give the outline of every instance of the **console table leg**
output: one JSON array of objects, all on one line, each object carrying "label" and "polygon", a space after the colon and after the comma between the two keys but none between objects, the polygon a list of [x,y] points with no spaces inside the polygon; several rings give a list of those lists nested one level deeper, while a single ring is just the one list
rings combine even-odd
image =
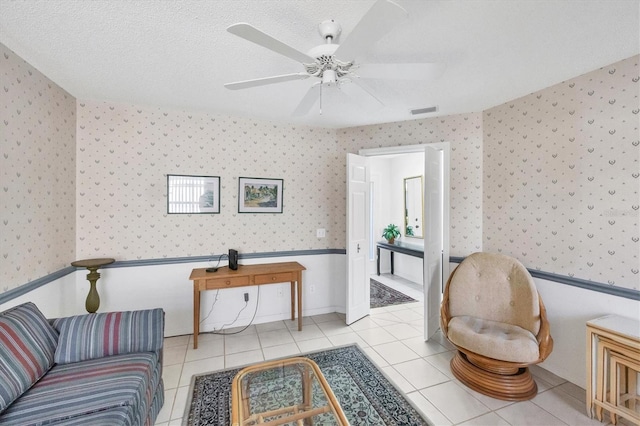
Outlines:
[{"label": "console table leg", "polygon": [[302,273],[300,272],[298,277],[297,286],[297,299],[298,299],[297,303],[298,313],[298,331],[302,331],[302,325],[303,321],[302,314]]},{"label": "console table leg", "polygon": [[394,252],[390,252],[391,269],[391,273],[393,276],[394,272]]},{"label": "console table leg", "polygon": [[292,281],[290,284],[291,305],[291,320],[293,321],[295,318],[295,296],[296,292],[295,287],[295,282]]},{"label": "console table leg", "polygon": [[193,312],[194,316],[193,321],[194,321],[193,326],[193,341],[194,339],[193,348],[197,350],[198,344],[199,324],[200,316],[200,291],[197,284],[194,281],[194,305]]}]

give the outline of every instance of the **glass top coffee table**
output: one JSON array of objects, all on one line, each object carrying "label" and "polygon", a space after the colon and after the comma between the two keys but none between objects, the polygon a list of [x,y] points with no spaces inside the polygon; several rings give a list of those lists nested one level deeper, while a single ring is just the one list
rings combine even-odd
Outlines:
[{"label": "glass top coffee table", "polygon": [[319,368],[312,360],[302,357],[294,357],[289,359],[264,362],[244,368],[235,377],[232,384],[232,426],[260,425],[264,426],[287,425],[345,425],[349,424],[336,398]]}]

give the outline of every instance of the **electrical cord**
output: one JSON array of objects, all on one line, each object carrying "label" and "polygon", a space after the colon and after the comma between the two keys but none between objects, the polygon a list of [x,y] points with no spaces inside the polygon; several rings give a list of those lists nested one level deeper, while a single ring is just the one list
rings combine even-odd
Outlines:
[{"label": "electrical cord", "polygon": [[[260,295],[260,286],[258,286],[257,298],[256,299],[256,304],[253,316],[249,323],[242,329],[235,332],[226,333],[219,331],[213,330],[213,331],[202,333],[207,334],[224,335],[222,336],[239,334],[247,329],[252,325],[257,313]],[[233,325],[238,319],[240,315],[247,307],[249,302],[247,301],[242,309],[238,313],[235,319],[230,323],[223,325],[220,330],[224,329],[225,327]],[[207,318],[213,309],[213,305],[217,302],[215,300],[209,313],[205,319]]]},{"label": "electrical cord", "polygon": [[[208,319],[212,312],[215,305],[218,300],[219,289],[217,289],[214,299],[214,301],[209,311],[205,317],[200,321],[200,325],[201,324],[207,319]],[[215,267],[211,268],[217,271],[218,268],[221,260],[224,256],[228,256],[229,255],[223,253],[218,256],[218,259],[216,264]],[[212,257],[211,262],[213,262],[213,258]]]},{"label": "electrical cord", "polygon": [[[208,268],[205,270],[208,272],[215,272],[219,269],[219,265],[222,258],[225,256],[226,256],[228,260],[228,254],[223,253],[218,256],[218,259],[216,264],[214,267]],[[212,257],[211,262],[213,262],[213,258]]]},{"label": "electrical cord", "polygon": [[208,319],[212,312],[215,305],[218,300],[218,296],[219,290],[218,288],[214,297],[214,301],[209,311],[205,317],[200,321],[200,325],[201,324],[207,319]]}]

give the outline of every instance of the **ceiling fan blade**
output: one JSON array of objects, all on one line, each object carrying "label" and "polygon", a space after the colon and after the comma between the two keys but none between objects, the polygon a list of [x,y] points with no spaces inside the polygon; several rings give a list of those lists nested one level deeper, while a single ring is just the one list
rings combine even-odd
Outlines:
[{"label": "ceiling fan blade", "polygon": [[261,78],[235,82],[224,84],[224,87],[228,89],[233,90],[243,89],[288,81],[299,80],[305,79],[310,77],[310,75],[305,73],[295,73],[291,74],[288,74],[270,77]]},{"label": "ceiling fan blade", "polygon": [[394,3],[388,0],[378,0],[368,12],[363,17],[358,23],[346,39],[340,45],[333,55],[343,61],[350,61],[364,54],[368,48],[385,35],[395,26],[407,17],[407,13],[405,9]]},{"label": "ceiling fan blade", "polygon": [[368,84],[359,79],[342,79],[340,83],[339,87],[342,92],[365,108],[372,109],[381,108],[385,106],[383,102],[378,97],[374,95],[374,92]]},{"label": "ceiling fan blade", "polygon": [[299,62],[303,63],[314,63],[315,59],[308,55],[278,40],[247,23],[238,23],[228,27],[227,31],[231,33],[261,46]]},{"label": "ceiling fan blade", "polygon": [[319,98],[320,96],[321,84],[322,83],[318,82],[311,86],[297,107],[292,114],[294,116],[302,116],[308,113]]},{"label": "ceiling fan blade", "polygon": [[441,63],[401,63],[397,64],[363,64],[358,66],[355,72],[360,78],[381,79],[416,80],[434,80],[440,77],[444,72],[446,65]]}]

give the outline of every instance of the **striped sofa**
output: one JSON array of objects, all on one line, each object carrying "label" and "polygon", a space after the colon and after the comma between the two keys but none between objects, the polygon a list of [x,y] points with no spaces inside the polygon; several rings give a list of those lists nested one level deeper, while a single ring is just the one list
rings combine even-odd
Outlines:
[{"label": "striped sofa", "polygon": [[0,313],[0,425],[153,425],[164,401],[162,374],[162,354],[164,327],[164,314],[162,309],[91,314],[47,320],[33,303],[26,303]]}]

